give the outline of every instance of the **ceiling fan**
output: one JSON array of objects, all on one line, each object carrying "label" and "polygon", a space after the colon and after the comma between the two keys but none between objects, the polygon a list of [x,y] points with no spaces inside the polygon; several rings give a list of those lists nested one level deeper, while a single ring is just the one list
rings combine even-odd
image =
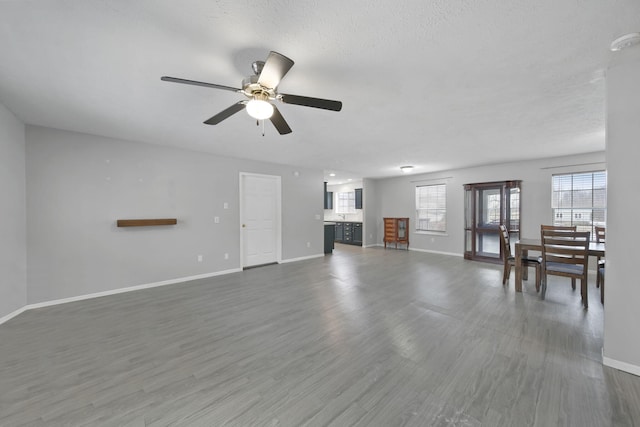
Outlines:
[{"label": "ceiling fan", "polygon": [[278,93],[277,88],[281,80],[294,64],[294,61],[279,53],[271,51],[265,61],[255,61],[252,65],[254,75],[245,78],[242,83],[242,88],[237,88],[215,84],[165,76],[161,77],[162,81],[186,84],[226,90],[244,94],[249,99],[240,101],[203,122],[209,125],[216,125],[242,109],[246,109],[249,115],[259,121],[269,119],[280,134],[287,134],[293,132],[277,108],[271,101],[277,100],[287,104],[299,105],[335,111],[340,111],[342,107],[342,102],[338,101],[294,95]]}]

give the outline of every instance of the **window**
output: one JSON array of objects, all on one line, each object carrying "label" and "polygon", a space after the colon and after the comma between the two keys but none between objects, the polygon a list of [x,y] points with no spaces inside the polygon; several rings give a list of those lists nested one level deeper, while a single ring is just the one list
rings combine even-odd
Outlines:
[{"label": "window", "polygon": [[606,220],[606,171],[556,175],[552,176],[552,195],[553,225],[576,226],[578,231],[591,231],[591,240],[595,240],[595,226],[605,226]]},{"label": "window", "polygon": [[355,204],[355,192],[337,192],[337,200],[336,213],[341,214],[351,214],[356,213]]},{"label": "window", "polygon": [[417,214],[416,227],[416,231],[429,231],[446,232],[446,184],[436,184],[416,187],[416,216]]}]

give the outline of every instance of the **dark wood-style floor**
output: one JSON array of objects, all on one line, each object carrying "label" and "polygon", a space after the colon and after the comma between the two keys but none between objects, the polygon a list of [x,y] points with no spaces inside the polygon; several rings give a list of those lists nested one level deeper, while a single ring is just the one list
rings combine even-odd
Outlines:
[{"label": "dark wood-style floor", "polygon": [[592,278],[589,311],[582,310],[579,291],[572,291],[568,280],[551,277],[546,301],[541,301],[531,280],[520,295],[513,291],[513,275],[507,288],[501,285],[501,267],[443,255],[338,245],[333,256],[286,264],[273,265],[210,279],[144,290],[28,311],[0,326],[0,426],[325,426],[640,426],[640,378],[601,365],[603,312]]}]

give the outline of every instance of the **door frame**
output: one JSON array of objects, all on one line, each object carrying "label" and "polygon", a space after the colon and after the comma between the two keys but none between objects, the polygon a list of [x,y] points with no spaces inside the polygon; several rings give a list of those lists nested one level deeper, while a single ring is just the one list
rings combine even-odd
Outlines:
[{"label": "door frame", "polygon": [[[496,234],[499,242],[499,225],[505,225],[510,233],[516,234],[520,234],[521,208],[521,199],[518,203],[517,228],[513,228],[517,225],[512,223],[511,218],[510,193],[512,189],[518,189],[520,191],[522,180],[512,180],[510,181],[501,181],[467,184],[463,185],[465,196],[465,225],[464,234],[465,238],[464,251],[464,259],[496,263],[503,263],[504,255],[502,247],[500,247],[498,257],[477,254],[477,234],[488,235]],[[487,190],[488,189],[500,189],[500,219],[498,224],[493,224],[490,226],[483,226],[477,223],[479,206],[478,191]]]},{"label": "door frame", "polygon": [[239,231],[240,267],[242,270],[245,266],[244,251],[244,230],[243,225],[244,213],[244,184],[245,178],[249,176],[254,177],[273,179],[275,184],[276,204],[276,261],[279,265],[282,261],[282,189],[281,176],[246,172],[239,172],[239,220],[238,225],[240,232]]}]

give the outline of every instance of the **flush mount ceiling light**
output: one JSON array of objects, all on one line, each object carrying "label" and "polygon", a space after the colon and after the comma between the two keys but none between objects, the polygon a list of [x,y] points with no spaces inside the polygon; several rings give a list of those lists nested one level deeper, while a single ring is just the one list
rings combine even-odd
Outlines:
[{"label": "flush mount ceiling light", "polygon": [[640,43],[640,33],[636,32],[634,33],[630,33],[622,36],[616,39],[611,43],[610,50],[613,51],[619,51],[636,44]]},{"label": "flush mount ceiling light", "polygon": [[401,166],[400,168],[403,173],[409,173],[413,170],[413,166]]}]

